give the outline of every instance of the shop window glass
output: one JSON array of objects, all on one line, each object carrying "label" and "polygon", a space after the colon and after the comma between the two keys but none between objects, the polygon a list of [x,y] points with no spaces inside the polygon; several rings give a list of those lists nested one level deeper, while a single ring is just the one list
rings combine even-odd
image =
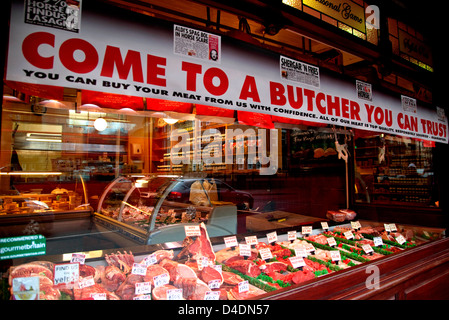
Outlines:
[{"label": "shop window glass", "polygon": [[[64,89],[64,100],[31,97],[5,86],[2,114],[1,191],[0,237],[11,237],[28,233],[43,234],[47,239],[47,254],[104,249],[131,247],[145,242],[154,229],[194,221],[211,222],[229,235],[283,228],[324,221],[328,210],[347,208],[347,187],[345,162],[337,157],[334,130],[325,126],[279,118],[261,118],[249,113],[244,117],[236,112],[213,109],[212,114],[202,105],[183,106],[183,112],[176,112],[177,105],[169,102],[164,104],[170,111],[155,107],[155,101],[145,101],[145,107],[134,111],[132,106],[110,108],[106,102],[100,106],[83,101],[83,91]],[[338,131],[338,139],[351,138],[349,132]],[[216,211],[227,219],[217,221]],[[224,210],[226,206],[233,207],[232,212]],[[154,212],[155,220],[150,219]]]},{"label": "shop window glass", "polygon": [[360,132],[355,136],[355,203],[361,203],[414,206],[438,207],[437,189],[433,166],[433,143],[404,137],[373,133],[369,134]]}]

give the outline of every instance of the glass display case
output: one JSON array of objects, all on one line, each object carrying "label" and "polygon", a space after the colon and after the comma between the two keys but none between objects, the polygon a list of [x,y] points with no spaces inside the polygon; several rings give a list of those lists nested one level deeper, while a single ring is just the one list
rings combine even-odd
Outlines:
[{"label": "glass display case", "polygon": [[183,240],[185,227],[193,223],[205,223],[211,236],[223,236],[237,233],[237,207],[233,202],[219,201],[219,193],[217,189],[217,183],[214,178],[194,177],[186,177],[167,175],[144,175],[140,174],[118,177],[108,185],[100,199],[94,219],[97,226],[112,229],[142,244],[152,244]]}]

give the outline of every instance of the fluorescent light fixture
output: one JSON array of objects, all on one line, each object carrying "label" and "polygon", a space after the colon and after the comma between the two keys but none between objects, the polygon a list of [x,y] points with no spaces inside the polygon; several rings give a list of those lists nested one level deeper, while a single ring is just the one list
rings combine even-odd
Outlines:
[{"label": "fluorescent light fixture", "polygon": [[0,175],[29,175],[27,176],[36,175],[60,175],[63,173],[61,172],[36,172],[18,171],[12,171],[10,172],[0,172]]},{"label": "fluorescent light fixture", "polygon": [[62,134],[60,133],[27,133],[26,138],[27,141],[49,142],[58,142],[58,143],[62,142]]},{"label": "fluorescent light fixture", "polygon": [[164,121],[168,124],[174,124],[178,121],[177,119],[169,118],[163,118]]}]

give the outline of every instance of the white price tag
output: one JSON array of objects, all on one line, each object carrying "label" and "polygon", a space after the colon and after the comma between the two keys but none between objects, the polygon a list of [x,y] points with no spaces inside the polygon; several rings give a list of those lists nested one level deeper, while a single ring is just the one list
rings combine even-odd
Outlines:
[{"label": "white price tag", "polygon": [[90,295],[93,300],[107,300],[107,296],[106,293],[91,293]]},{"label": "white price tag", "polygon": [[348,231],[344,232],[344,234],[345,238],[349,240],[352,239],[353,239],[353,235],[352,231]]},{"label": "white price tag", "polygon": [[382,246],[383,245],[383,241],[381,237],[374,237],[373,239],[374,245],[378,247],[378,246]]},{"label": "white price tag", "polygon": [[200,226],[198,225],[193,225],[191,226],[184,226],[185,231],[185,235],[188,237],[199,236],[201,236]]},{"label": "white price tag", "polygon": [[356,230],[361,228],[361,225],[359,221],[351,221],[351,227]]},{"label": "white price tag", "polygon": [[245,237],[245,240],[246,244],[251,245],[249,246],[253,245],[257,245],[258,241],[257,236],[249,236]]},{"label": "white price tag", "polygon": [[306,243],[308,244],[305,244],[305,248],[307,252],[312,252],[316,250],[314,246],[310,243]]},{"label": "white price tag", "polygon": [[276,242],[277,240],[277,235],[276,231],[269,233],[265,236],[267,236],[267,239],[268,243]]},{"label": "white price tag", "polygon": [[167,299],[170,300],[182,300],[183,298],[183,296],[182,289],[171,289],[167,290]]},{"label": "white price tag", "polygon": [[273,258],[272,254],[269,248],[263,248],[259,250],[259,253],[262,259],[265,260]]},{"label": "white price tag", "polygon": [[402,245],[403,244],[407,241],[406,240],[403,236],[404,235],[399,235],[399,236],[395,238],[397,242],[398,243]]},{"label": "white price tag", "polygon": [[204,268],[210,265],[212,265],[208,258],[209,257],[201,257],[201,258],[197,260],[197,264],[198,268],[200,271]]},{"label": "white price tag", "polygon": [[336,241],[334,237],[329,237],[328,239],[327,237],[327,241],[329,245],[329,246],[333,247],[337,245]]},{"label": "white price tag", "polygon": [[336,250],[332,250],[334,251],[330,251],[332,261],[340,261],[341,259],[340,251]]},{"label": "white price tag", "polygon": [[391,232],[390,224],[384,224],[385,231],[387,232]]},{"label": "white price tag", "polygon": [[368,244],[366,244],[362,245],[362,247],[363,251],[367,254],[373,253],[373,251],[372,247]]},{"label": "white price tag", "polygon": [[220,288],[221,284],[221,281],[219,279],[215,279],[208,282],[208,287],[211,289],[216,289]]},{"label": "white price tag", "polygon": [[311,234],[312,232],[312,226],[303,226],[301,232],[303,235],[306,234]]},{"label": "white price tag", "polygon": [[92,275],[87,277],[81,278],[78,283],[80,289],[81,289],[95,285],[95,281]]},{"label": "white price tag", "polygon": [[73,253],[71,257],[71,261],[69,262],[74,263],[84,264],[85,262],[85,254],[75,253]]},{"label": "white price tag", "polygon": [[322,229],[324,230],[328,230],[329,228],[328,223],[326,222],[321,222]]},{"label": "white price tag", "polygon": [[247,257],[251,256],[251,249],[250,245],[246,244],[240,244],[239,247],[239,252],[240,256],[247,256]]},{"label": "white price tag", "polygon": [[238,246],[238,244],[236,236],[231,236],[229,237],[225,237],[224,240],[226,248]]},{"label": "white price tag", "polygon": [[218,291],[207,291],[205,294],[204,300],[219,300],[220,294],[220,292]]},{"label": "white price tag", "polygon": [[143,295],[138,295],[134,297],[133,296],[133,300],[152,300],[151,295],[152,294],[141,294]]},{"label": "white price tag", "polygon": [[157,263],[157,258],[155,254],[150,254],[152,255],[149,255],[142,260],[142,263],[146,266],[152,265]]},{"label": "white price tag", "polygon": [[240,293],[249,291],[249,283],[246,279],[245,281],[239,282],[238,285],[238,292]]},{"label": "white price tag", "polygon": [[134,263],[132,269],[131,273],[136,275],[140,275],[145,276],[147,271],[147,266],[143,264],[138,263]]},{"label": "white price tag", "polygon": [[135,283],[135,293],[136,295],[147,294],[151,293],[151,283],[149,282],[139,282]]},{"label": "white price tag", "polygon": [[214,264],[210,266],[220,272],[221,275],[222,273],[222,265],[217,265]]},{"label": "white price tag", "polygon": [[397,228],[395,224],[393,223],[394,224],[390,224],[390,231],[392,232],[396,232],[397,230]]},{"label": "white price tag", "polygon": [[295,257],[289,257],[289,259],[293,267],[294,268],[296,269],[302,267],[306,265],[304,260],[303,258],[298,256],[293,256]]},{"label": "white price tag", "polygon": [[292,231],[288,231],[288,241],[292,241],[296,240],[297,236],[297,232],[294,230]]},{"label": "white price tag", "polygon": [[299,257],[307,257],[307,253],[305,249],[295,249],[295,255]]},{"label": "white price tag", "polygon": [[153,277],[153,279],[154,287],[158,287],[169,283],[170,278],[169,274],[163,273],[165,274],[158,275]]}]

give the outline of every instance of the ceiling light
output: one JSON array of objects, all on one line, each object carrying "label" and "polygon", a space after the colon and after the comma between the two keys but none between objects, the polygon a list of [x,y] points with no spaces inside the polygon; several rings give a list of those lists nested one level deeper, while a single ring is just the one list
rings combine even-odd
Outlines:
[{"label": "ceiling light", "polygon": [[175,124],[178,120],[179,119],[167,118],[163,118],[164,121],[168,124]]},{"label": "ceiling light", "polygon": [[98,131],[104,131],[107,127],[108,126],[107,121],[103,118],[97,118],[94,122],[94,128]]}]

